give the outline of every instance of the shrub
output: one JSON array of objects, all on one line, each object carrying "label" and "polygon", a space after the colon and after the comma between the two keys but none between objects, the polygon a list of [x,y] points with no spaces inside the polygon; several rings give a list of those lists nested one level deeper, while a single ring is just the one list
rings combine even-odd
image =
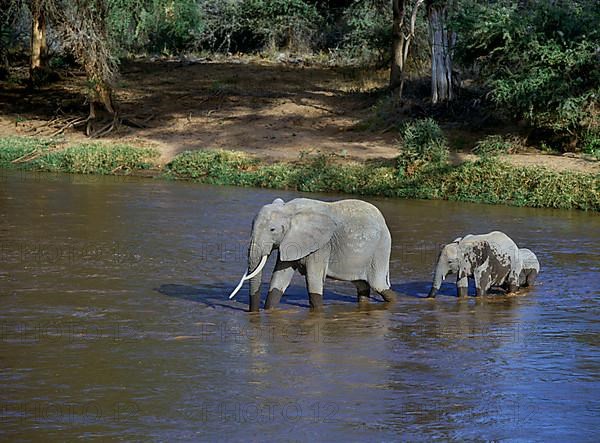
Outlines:
[{"label": "shrub", "polygon": [[583,137],[583,152],[584,152],[593,156],[600,160],[600,131],[587,131]]},{"label": "shrub", "polygon": [[111,36],[116,40],[121,48],[130,51],[144,51],[174,53],[197,48],[200,44],[204,26],[200,7],[197,0],[109,0],[109,8],[108,21]]},{"label": "shrub", "polygon": [[245,173],[257,165],[257,160],[241,152],[218,150],[206,151],[187,151],[178,155],[169,163],[168,167],[170,176],[179,177],[183,177],[201,181],[212,184],[222,184],[245,185],[251,184],[246,180]]},{"label": "shrub", "polygon": [[416,120],[403,125],[401,131],[403,146],[402,152],[399,158],[399,164],[405,167],[410,165],[417,166],[425,164],[443,165],[447,159],[449,151],[446,139],[441,129],[435,120],[427,117],[426,119]]},{"label": "shrub", "polygon": [[598,61],[598,48],[600,44],[600,10],[594,0],[584,0],[565,2],[531,1],[526,14],[515,2],[501,2],[485,3],[469,0],[459,9],[453,25],[459,36],[456,47],[456,58],[464,64],[473,64],[481,68],[481,76],[489,89],[491,98],[497,106],[518,118],[525,118],[534,126],[550,131],[560,138],[574,139],[597,124],[598,102],[600,95],[600,65]]},{"label": "shrub", "polygon": [[506,154],[515,153],[522,142],[518,137],[510,136],[507,137],[499,135],[490,135],[478,142],[472,151],[482,157],[495,157],[502,154]]},{"label": "shrub", "polygon": [[382,0],[370,1],[354,0],[352,4],[344,11],[343,20],[345,30],[342,42],[342,48],[345,58],[353,59],[356,63],[361,64],[383,63],[389,59],[391,44],[392,9],[390,0]]},{"label": "shrub", "polygon": [[249,35],[253,34],[256,41],[260,42],[262,48],[276,49],[283,48],[294,50],[308,50],[315,41],[322,22],[322,18],[314,5],[304,0],[245,0],[241,3],[240,14],[243,19],[242,23],[243,27],[242,31]]}]

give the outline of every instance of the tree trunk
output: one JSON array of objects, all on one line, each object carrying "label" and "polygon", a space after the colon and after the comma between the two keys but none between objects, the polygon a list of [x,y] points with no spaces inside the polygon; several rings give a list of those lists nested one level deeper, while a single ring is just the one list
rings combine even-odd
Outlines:
[{"label": "tree trunk", "polygon": [[408,2],[407,0],[393,0],[393,27],[392,50],[392,63],[390,73],[390,89],[397,89],[397,96],[399,99],[402,95],[406,71],[406,64],[408,57],[411,43],[415,36],[415,32],[418,9],[424,0],[416,0],[413,5],[410,21],[408,24],[405,20]]},{"label": "tree trunk", "polygon": [[31,78],[33,79],[37,71],[44,71],[46,67],[47,57],[46,24],[46,20],[43,2],[45,0],[33,0],[31,4],[32,25],[31,34],[31,48],[30,71]]},{"label": "tree trunk", "polygon": [[428,6],[428,15],[430,32],[432,55],[432,96],[432,103],[446,102],[454,99],[454,89],[452,77],[452,63],[451,52],[454,41],[454,34],[447,29],[447,6],[446,2],[430,2]]},{"label": "tree trunk", "polygon": [[392,39],[392,58],[389,85],[390,89],[398,88],[402,82],[402,74],[404,70],[404,51],[405,39],[402,30],[404,20],[406,5],[406,0],[392,0],[393,16]]}]

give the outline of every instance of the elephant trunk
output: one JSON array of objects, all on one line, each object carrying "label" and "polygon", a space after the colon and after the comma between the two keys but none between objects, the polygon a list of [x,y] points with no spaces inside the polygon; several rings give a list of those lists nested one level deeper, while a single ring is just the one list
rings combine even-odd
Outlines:
[{"label": "elephant trunk", "polygon": [[270,253],[270,249],[266,250],[262,248],[253,240],[249,248],[248,261],[248,272],[256,273],[250,280],[250,289],[249,308],[250,312],[258,312],[260,304],[260,292],[262,280],[262,269]]},{"label": "elephant trunk", "polygon": [[444,260],[443,254],[438,261],[435,272],[432,287],[429,293],[428,297],[435,297],[436,293],[440,289],[441,285],[448,273],[448,269]]}]

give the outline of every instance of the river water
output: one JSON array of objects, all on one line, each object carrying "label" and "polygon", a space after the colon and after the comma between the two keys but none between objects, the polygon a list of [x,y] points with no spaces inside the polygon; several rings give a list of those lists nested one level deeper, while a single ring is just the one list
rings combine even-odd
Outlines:
[{"label": "river water", "polygon": [[[594,213],[452,203],[369,198],[385,215],[393,237],[391,278],[394,289],[405,295],[389,310],[376,300],[359,309],[352,284],[327,281],[324,314],[310,314],[303,279],[295,278],[276,313],[247,314],[247,284],[233,302],[226,297],[244,272],[251,220],[261,206],[279,196],[287,200],[301,194],[293,192],[211,186],[123,177],[92,177],[0,171],[0,440],[46,441],[88,438],[157,441],[359,441],[435,440],[600,441],[600,217]],[[449,282],[434,301],[421,299],[428,291],[439,245],[466,233],[482,233],[497,229],[508,233],[519,245],[536,251],[542,266],[537,288],[512,298],[498,294],[479,300],[458,301]],[[312,195],[323,200],[343,199],[343,195]],[[267,264],[266,280],[274,263]]]}]

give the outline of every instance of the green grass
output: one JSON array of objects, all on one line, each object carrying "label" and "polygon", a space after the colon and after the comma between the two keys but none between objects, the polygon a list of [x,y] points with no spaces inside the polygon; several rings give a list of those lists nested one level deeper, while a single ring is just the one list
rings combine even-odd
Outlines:
[{"label": "green grass", "polygon": [[352,163],[339,163],[334,157],[321,155],[306,157],[297,163],[262,164],[245,153],[224,151],[188,151],[177,156],[168,166],[167,177],[195,180],[202,183],[253,186],[314,192],[339,192],[363,195],[379,195],[404,198],[429,199],[443,199],[456,201],[570,209],[600,210],[600,181],[598,175],[569,172],[558,172],[539,167],[517,167],[492,158],[464,163],[458,166],[424,166],[409,174],[394,166]]},{"label": "green grass", "polygon": [[95,143],[80,144],[64,148],[59,147],[53,140],[21,137],[6,137],[0,139],[0,167],[4,168],[42,171],[90,174],[111,174],[117,171],[126,172],[150,168],[155,165],[155,160],[160,155],[157,150],[149,148],[138,148],[122,144],[111,145]]},{"label": "green grass", "polygon": [[[558,172],[539,167],[515,167],[495,158],[483,158],[474,162],[466,162],[458,166],[432,163],[420,164],[416,167],[407,167],[402,161],[385,163],[365,163],[341,162],[339,157],[322,155],[303,156],[298,162],[266,164],[243,152],[215,150],[186,151],[178,155],[168,164],[162,176],[166,178],[191,180],[203,183],[222,185],[251,186],[312,192],[338,192],[361,195],[373,195],[417,199],[443,199],[455,201],[600,211],[600,175],[571,172]],[[156,166],[159,153],[153,149],[131,147],[127,145],[81,144],[62,149],[52,141],[21,137],[0,138],[0,168],[94,174],[126,173]],[[12,162],[20,157],[29,161]]]}]

